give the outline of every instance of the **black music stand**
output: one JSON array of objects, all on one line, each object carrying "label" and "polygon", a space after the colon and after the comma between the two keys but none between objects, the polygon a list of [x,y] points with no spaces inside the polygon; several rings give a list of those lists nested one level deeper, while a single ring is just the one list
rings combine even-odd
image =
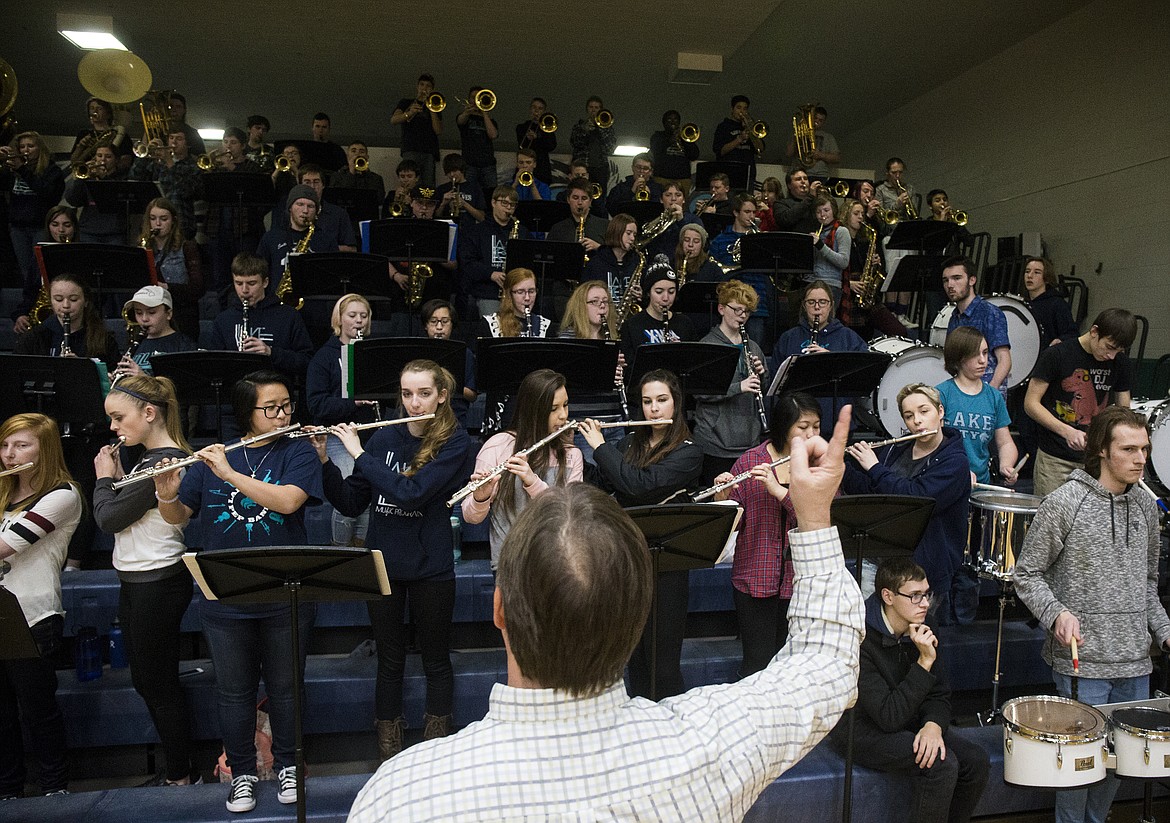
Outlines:
[{"label": "black music stand", "polygon": [[[403,263],[408,273],[415,263],[449,263],[451,251],[451,231],[453,224],[445,220],[428,220],[409,218],[389,218],[369,222],[369,252],[383,256],[389,260]],[[408,308],[409,320],[408,333],[413,336],[419,332],[415,325],[417,319]]]},{"label": "black music stand", "polygon": [[[201,175],[204,198],[210,205],[232,207],[238,210],[236,214],[242,217],[245,207],[270,208],[276,197],[274,184],[270,174],[261,172],[215,171]],[[239,240],[243,233],[243,221],[239,218],[233,221],[233,230],[235,238]]]},{"label": "black music stand", "polygon": [[224,388],[231,390],[238,381],[251,372],[272,367],[270,356],[253,353],[201,350],[189,352],[159,353],[151,356],[151,367],[155,375],[169,377],[175,384],[178,395],[187,403],[204,402],[210,397],[216,411],[217,442],[224,442],[223,420]]},{"label": "black music stand", "polygon": [[455,395],[461,395],[466,379],[466,358],[467,344],[459,340],[422,338],[375,338],[352,342],[352,358],[343,346],[343,396],[353,399],[384,401],[389,400],[398,401],[400,375],[403,367],[412,360],[423,358],[432,360],[451,372],[455,379]]},{"label": "black music stand", "polygon": [[750,165],[736,161],[716,160],[718,161],[705,161],[697,163],[695,176],[696,188],[701,189],[710,189],[710,178],[717,173],[724,173],[729,177],[731,190],[747,189],[750,170]]},{"label": "black music stand", "polygon": [[338,206],[345,209],[351,220],[355,225],[360,222],[377,220],[379,215],[380,199],[377,190],[373,189],[333,187],[325,187],[323,195],[324,201]]},{"label": "black music stand", "polygon": [[104,214],[123,214],[126,221],[126,231],[129,233],[131,215],[144,213],[149,203],[154,199],[164,195],[161,188],[156,182],[132,180],[87,180],[84,184],[87,192],[94,203],[98,211]]},{"label": "black music stand", "polygon": [[45,276],[49,282],[60,273],[70,273],[80,276],[89,283],[99,308],[105,295],[115,293],[133,293],[145,285],[157,284],[158,280],[153,258],[153,252],[137,246],[121,246],[93,243],[63,243],[38,245],[38,256],[43,262]]},{"label": "black music stand", "polygon": [[[934,509],[935,501],[931,498],[896,495],[856,495],[834,499],[831,506],[832,524],[837,528],[846,558],[852,555],[855,562],[854,576],[860,584],[863,559],[911,556],[922,538]],[[852,820],[852,781],[855,716],[851,711],[849,719],[843,794],[842,820],[847,823]]]},{"label": "black music stand", "polygon": [[294,294],[305,297],[326,297],[335,299],[354,291],[367,297],[375,296],[390,298],[397,287],[389,278],[389,259],[381,255],[350,252],[325,252],[289,256],[289,266]]},{"label": "black music stand", "polygon": [[634,218],[639,229],[649,222],[663,213],[664,207],[660,201],[640,201],[630,200],[615,204],[614,214],[626,213]]},{"label": "black music stand", "polygon": [[890,357],[882,352],[827,352],[796,356],[789,359],[787,368],[778,370],[766,394],[802,391],[815,397],[832,399],[832,413],[829,419],[830,426],[839,414],[841,397],[853,398],[870,396],[875,391],[891,362]]},{"label": "black music stand", "polygon": [[[945,250],[954,239],[959,227],[951,221],[919,220],[897,222],[886,244],[887,250],[913,251],[918,253],[899,258],[885,291],[903,291],[921,294],[926,291],[940,291],[942,263],[945,258]],[[925,332],[926,312],[925,298],[920,298],[914,313],[916,324]],[[933,281],[935,288],[929,286]]]},{"label": "black music stand", "polygon": [[511,239],[507,241],[506,258],[509,268],[523,267],[531,269],[538,274],[538,294],[546,295],[547,278],[561,282],[571,290],[571,285],[580,279],[585,266],[585,251],[583,246],[573,241],[556,241],[525,239]]},{"label": "black music stand", "polygon": [[509,338],[480,338],[475,342],[478,369],[477,386],[478,391],[514,394],[527,374],[541,368],[552,369],[565,377],[569,393],[592,394],[612,392],[618,353],[617,343],[613,341],[579,339]]},{"label": "black music stand", "polygon": [[[567,202],[552,200],[526,200],[518,202],[514,216],[530,232],[537,232],[544,233],[557,223],[571,217],[571,210]],[[509,266],[511,262],[509,257]]]},{"label": "black music stand", "polygon": [[734,222],[733,214],[709,213],[704,212],[698,215],[710,238],[715,238]]},{"label": "black music stand", "polygon": [[696,318],[703,315],[708,326],[715,326],[718,306],[717,288],[720,282],[713,282],[688,280],[678,291],[673,310]]},{"label": "black music stand", "polygon": [[738,347],[712,343],[690,342],[685,341],[668,344],[643,344],[636,349],[632,363],[627,365],[625,372],[628,377],[627,385],[636,386],[647,372],[657,369],[666,369],[677,375],[683,395],[723,395],[727,392],[742,354]]},{"label": "black music stand", "polygon": [[306,821],[305,769],[301,712],[301,688],[303,677],[300,668],[299,606],[301,601],[314,602],[373,600],[390,594],[390,586],[381,552],[376,550],[330,547],[286,546],[183,554],[184,562],[206,598],[230,604],[242,604],[287,602],[290,606],[294,707],[295,764],[297,771],[297,820]]},{"label": "black music stand", "polygon": [[650,700],[657,701],[657,634],[659,601],[658,578],[661,573],[713,567],[738,524],[743,510],[737,506],[688,503],[633,507],[624,509],[645,537],[652,558],[654,579],[654,595],[650,618],[651,653],[650,658]]},{"label": "black music stand", "polygon": [[782,288],[787,293],[792,287],[794,280],[804,278],[812,274],[814,258],[814,245],[807,234],[798,232],[763,232],[744,235],[741,241],[741,262],[743,270],[767,272],[772,285],[770,300],[770,330],[772,340],[778,339],[779,292]]},{"label": "black music stand", "polygon": [[4,420],[17,413],[37,412],[53,418],[59,422],[104,424],[106,418],[104,410],[104,393],[99,369],[105,369],[104,364],[97,364],[89,358],[2,354],[0,358],[0,415]]}]

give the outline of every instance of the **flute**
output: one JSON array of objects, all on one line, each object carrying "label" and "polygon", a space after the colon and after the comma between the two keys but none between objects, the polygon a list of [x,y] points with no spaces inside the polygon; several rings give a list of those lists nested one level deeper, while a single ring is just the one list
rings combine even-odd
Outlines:
[{"label": "flute", "polygon": [[2,471],[0,471],[0,477],[8,476],[19,473],[34,466],[36,464],[32,462],[28,462]]},{"label": "flute", "polygon": [[[112,483],[112,487],[116,489],[161,475],[173,470],[196,464],[203,459],[197,455],[193,455],[164,465],[155,465],[128,474]],[[231,445],[224,447],[225,453],[292,432],[300,429],[302,424],[293,424],[262,434],[241,440]]]},{"label": "flute", "polygon": [[604,422],[596,422],[595,427],[599,429],[605,429],[621,427],[650,426],[665,426],[674,424],[672,419],[657,419],[653,420],[616,421]]},{"label": "flute", "polygon": [[[706,499],[749,478],[753,472],[749,470],[741,473],[726,481],[717,484],[694,495],[692,499],[696,502]],[[923,437],[935,434],[938,430],[930,430],[876,442],[868,445],[872,448],[876,448]],[[766,464],[770,468],[774,468],[789,461],[792,456],[788,455]]]},{"label": "flute", "polygon": [[505,460],[491,469],[483,478],[470,482],[453,494],[447,502],[448,507],[452,507],[464,498],[500,475],[505,471],[507,462],[514,457],[525,456],[548,443],[553,441],[565,432],[577,426],[578,421],[569,421],[545,437],[537,441],[530,446],[515,453]]},{"label": "flute", "polygon": [[[435,417],[435,412],[421,415],[361,424],[350,424],[355,431],[359,431],[412,422],[431,419]],[[333,433],[333,426],[326,427],[315,427],[308,429],[303,428],[295,433],[288,435],[290,439],[309,437]]]}]

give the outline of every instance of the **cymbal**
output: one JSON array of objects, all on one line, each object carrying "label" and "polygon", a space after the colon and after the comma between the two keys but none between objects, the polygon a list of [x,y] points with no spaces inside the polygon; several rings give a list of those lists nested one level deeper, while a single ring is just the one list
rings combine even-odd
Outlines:
[{"label": "cymbal", "polygon": [[78,77],[82,85],[89,94],[111,103],[128,103],[138,100],[151,88],[152,72],[142,59],[131,52],[115,49],[102,49],[88,52],[81,60],[78,67]]}]

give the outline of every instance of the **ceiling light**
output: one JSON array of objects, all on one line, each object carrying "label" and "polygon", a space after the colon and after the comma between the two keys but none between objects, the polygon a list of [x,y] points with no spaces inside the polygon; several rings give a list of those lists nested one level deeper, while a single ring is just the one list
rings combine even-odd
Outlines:
[{"label": "ceiling light", "polygon": [[224,128],[199,128],[197,131],[201,138],[205,140],[212,140],[217,141],[222,140],[225,132]]},{"label": "ceiling light", "polygon": [[618,145],[612,153],[615,156],[632,157],[649,151],[649,147],[636,145]]},{"label": "ceiling light", "polygon": [[57,14],[57,31],[80,48],[88,50],[106,49],[129,50],[112,33],[112,17],[107,15],[61,13]]},{"label": "ceiling light", "polygon": [[125,51],[130,50],[118,40],[112,33],[104,32],[61,30],[60,34],[80,48],[85,50],[114,49]]}]

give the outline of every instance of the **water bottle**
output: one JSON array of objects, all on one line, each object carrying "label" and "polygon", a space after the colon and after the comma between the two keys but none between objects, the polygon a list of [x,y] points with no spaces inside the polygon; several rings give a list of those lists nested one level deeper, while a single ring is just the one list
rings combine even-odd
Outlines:
[{"label": "water bottle", "polygon": [[454,562],[457,566],[461,561],[461,539],[462,523],[460,517],[453,514],[450,518],[453,540],[453,550]]},{"label": "water bottle", "polygon": [[119,620],[115,618],[111,627],[108,639],[109,647],[109,660],[111,669],[121,669],[129,667],[125,648],[124,635]]},{"label": "water bottle", "polygon": [[92,626],[82,626],[77,630],[76,665],[77,678],[81,682],[91,681],[102,677],[102,659],[100,642],[96,627]]}]

